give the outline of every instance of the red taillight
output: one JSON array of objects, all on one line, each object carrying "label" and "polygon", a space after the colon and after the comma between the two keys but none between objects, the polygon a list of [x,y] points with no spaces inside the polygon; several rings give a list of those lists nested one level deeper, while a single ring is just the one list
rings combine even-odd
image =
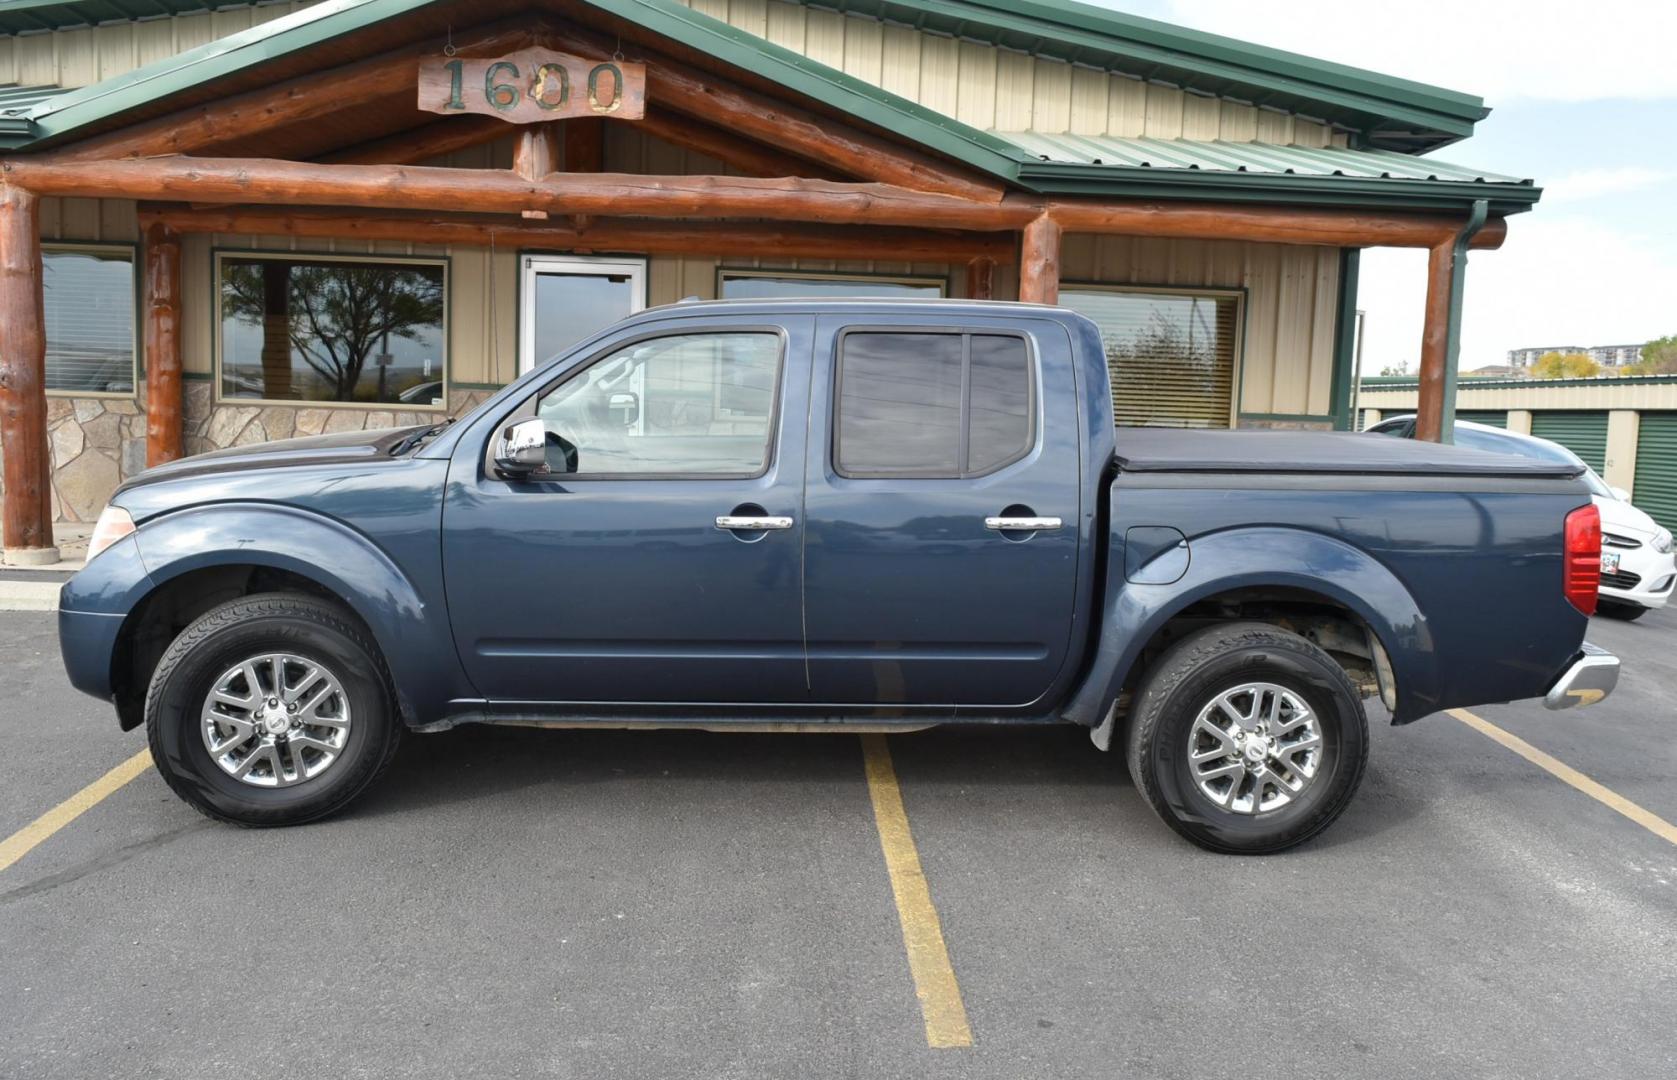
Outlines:
[{"label": "red taillight", "polygon": [[1592,615],[1596,613],[1601,572],[1601,530],[1599,509],[1592,503],[1569,513],[1565,521],[1565,568],[1564,593],[1567,600],[1583,614]]}]

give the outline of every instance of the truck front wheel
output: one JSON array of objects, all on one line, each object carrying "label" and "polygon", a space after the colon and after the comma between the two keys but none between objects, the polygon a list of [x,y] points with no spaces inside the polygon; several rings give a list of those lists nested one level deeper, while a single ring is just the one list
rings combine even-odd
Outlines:
[{"label": "truck front wheel", "polygon": [[335,813],[368,786],[393,757],[401,733],[380,654],[362,629],[338,608],[308,596],[271,594],[242,597],[209,611],[186,628],[165,652],[150,683],[145,710],[149,744],[158,770],[177,794],[211,818],[247,826],[292,825]]},{"label": "truck front wheel", "polygon": [[1138,789],[1159,816],[1178,833],[1206,849],[1225,853],[1268,854],[1296,845],[1322,831],[1342,813],[1359,784],[1367,760],[1367,722],[1359,694],[1341,667],[1324,651],[1301,636],[1261,623],[1232,623],[1198,631],[1167,649],[1143,678],[1127,728],[1128,765]]}]

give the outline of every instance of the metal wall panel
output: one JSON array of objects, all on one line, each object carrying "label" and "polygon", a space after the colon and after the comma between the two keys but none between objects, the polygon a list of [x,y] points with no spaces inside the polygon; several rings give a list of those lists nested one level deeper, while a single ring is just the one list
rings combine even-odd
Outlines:
[{"label": "metal wall panel", "polygon": [[1677,531],[1677,411],[1641,414],[1632,497],[1634,504],[1668,529]]},{"label": "metal wall panel", "polygon": [[1571,450],[1598,472],[1604,471],[1606,464],[1608,413],[1599,411],[1546,411],[1533,413],[1531,431],[1532,435],[1559,443]]}]

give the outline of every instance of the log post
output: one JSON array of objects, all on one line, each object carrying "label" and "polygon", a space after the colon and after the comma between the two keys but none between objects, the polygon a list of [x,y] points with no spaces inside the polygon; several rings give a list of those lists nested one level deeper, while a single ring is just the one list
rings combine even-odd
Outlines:
[{"label": "log post", "polygon": [[[154,222],[146,227],[144,275],[145,318],[144,339],[147,396],[146,457],[149,468],[181,457],[183,448],[183,398],[181,337],[181,253],[179,237],[162,225]],[[271,364],[266,343],[263,358],[265,372]],[[287,374],[289,374],[289,340],[285,340]],[[272,327],[265,327],[265,337],[272,337]],[[270,311],[267,321],[272,324],[274,317]]]},{"label": "log post", "polygon": [[1442,441],[1443,431],[1442,422],[1449,335],[1449,303],[1454,273],[1451,242],[1445,241],[1433,246],[1429,251],[1423,333],[1419,369],[1419,394],[1415,438],[1435,442]]},{"label": "log post", "polygon": [[1022,238],[1019,296],[1020,301],[1055,305],[1058,301],[1060,272],[1061,226],[1050,215],[1042,214],[1025,226]]},{"label": "log post", "polygon": [[[524,180],[538,181],[547,175],[558,170],[561,157],[560,133],[556,121],[523,126],[514,147],[513,170]],[[545,210],[528,209],[521,212],[523,218],[535,220],[547,220],[548,214]]]},{"label": "log post", "polygon": [[1427,292],[1420,372],[1419,397],[1415,438],[1448,443],[1454,441],[1456,388],[1463,290],[1468,249],[1488,221],[1488,200],[1476,200],[1471,214],[1451,238],[1433,245],[1429,251]]},{"label": "log post", "polygon": [[966,299],[990,300],[994,298],[994,260],[988,257],[978,257],[967,262],[966,279]]},{"label": "log post", "polygon": [[5,563],[39,565],[59,562],[59,554],[53,542],[45,385],[45,329],[42,257],[39,232],[39,201],[35,193],[0,181],[0,444],[3,448],[3,542]]}]

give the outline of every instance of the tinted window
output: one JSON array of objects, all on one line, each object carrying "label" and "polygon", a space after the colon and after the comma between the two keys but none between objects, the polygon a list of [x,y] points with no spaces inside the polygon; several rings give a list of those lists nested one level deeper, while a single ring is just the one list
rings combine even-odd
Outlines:
[{"label": "tinted window", "polygon": [[555,472],[616,476],[661,475],[756,476],[766,469],[769,458],[780,357],[780,338],[768,332],[681,334],[632,344],[590,365],[538,399],[537,413],[549,431],[549,465]]},{"label": "tinted window", "polygon": [[1030,363],[1024,340],[1012,336],[946,333],[865,332],[846,333],[841,340],[836,416],[835,467],[844,476],[954,477],[991,471],[1021,456],[1030,447],[1032,406]]},{"label": "tinted window", "polygon": [[970,411],[967,472],[983,473],[1012,460],[1027,450],[1030,434],[1030,392],[1028,355],[1023,340],[1015,337],[987,335],[971,336]]}]

